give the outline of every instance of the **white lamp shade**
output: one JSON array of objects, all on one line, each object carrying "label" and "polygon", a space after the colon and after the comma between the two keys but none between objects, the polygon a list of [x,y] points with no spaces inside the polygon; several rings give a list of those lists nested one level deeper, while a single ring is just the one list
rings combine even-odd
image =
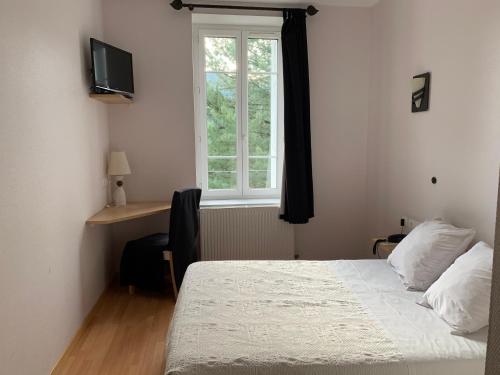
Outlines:
[{"label": "white lamp shade", "polygon": [[120,176],[127,175],[131,174],[131,172],[125,152],[122,151],[118,152],[111,152],[108,167],[108,175],[113,176]]}]

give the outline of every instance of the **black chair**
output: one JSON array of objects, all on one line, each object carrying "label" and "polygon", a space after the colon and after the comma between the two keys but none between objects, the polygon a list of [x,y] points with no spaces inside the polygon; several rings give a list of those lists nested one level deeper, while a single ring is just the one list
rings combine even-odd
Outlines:
[{"label": "black chair", "polygon": [[128,242],[124,248],[121,261],[120,272],[121,285],[129,287],[130,294],[134,292],[135,286],[145,289],[154,290],[161,290],[164,284],[165,273],[164,260],[168,261],[174,292],[176,298],[186,270],[189,265],[198,260],[198,248],[197,244],[199,229],[199,221],[198,217],[201,194],[201,189],[188,189],[174,192],[170,216],[170,226],[169,233],[158,233]]}]

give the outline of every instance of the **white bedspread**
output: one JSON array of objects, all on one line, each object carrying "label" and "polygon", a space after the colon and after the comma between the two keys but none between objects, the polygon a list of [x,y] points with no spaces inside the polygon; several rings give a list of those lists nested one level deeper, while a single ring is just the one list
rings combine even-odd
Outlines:
[{"label": "white bedspread", "polygon": [[479,375],[484,367],[485,346],[483,334],[473,338],[464,338],[450,335],[446,326],[433,312],[413,303],[421,294],[405,291],[397,277],[383,261],[287,262],[205,262],[192,265],[186,274],[176,307],[168,336],[166,374],[199,375],[301,374],[312,375],[425,375],[443,374],[451,369],[455,375]]},{"label": "white bedspread", "polygon": [[384,328],[404,357],[408,367],[408,371],[401,374],[420,375],[484,375],[484,371],[486,352],[487,328],[471,335],[463,336],[450,335],[451,328],[430,309],[426,309],[416,303],[422,296],[424,292],[410,292],[404,288],[398,276],[384,260],[341,260],[329,262],[331,267],[344,284],[348,288],[354,293],[370,313]]}]

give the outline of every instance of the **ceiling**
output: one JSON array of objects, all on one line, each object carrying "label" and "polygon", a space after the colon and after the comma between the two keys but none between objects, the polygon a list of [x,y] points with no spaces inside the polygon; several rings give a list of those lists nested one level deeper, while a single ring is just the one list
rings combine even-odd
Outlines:
[{"label": "ceiling", "polygon": [[[293,5],[298,4],[307,5],[311,4],[318,5],[347,6],[366,7],[372,6],[380,0],[311,0],[310,2],[302,0],[255,0],[251,1],[245,0],[220,0],[218,1],[213,1],[211,2],[223,3],[229,3],[240,2],[248,4],[253,3],[280,4],[288,4]],[[206,0],[201,2],[210,2]]]}]

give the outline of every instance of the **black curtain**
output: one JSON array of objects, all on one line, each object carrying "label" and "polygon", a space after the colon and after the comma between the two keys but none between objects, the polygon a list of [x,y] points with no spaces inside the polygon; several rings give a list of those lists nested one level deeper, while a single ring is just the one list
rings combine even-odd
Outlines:
[{"label": "black curtain", "polygon": [[311,152],[310,115],[309,78],[306,21],[306,12],[302,9],[284,9],[284,21],[281,34],[282,40],[284,99],[284,134],[285,144],[281,212],[281,219],[293,224],[303,224],[308,222],[314,215],[313,186]]}]

